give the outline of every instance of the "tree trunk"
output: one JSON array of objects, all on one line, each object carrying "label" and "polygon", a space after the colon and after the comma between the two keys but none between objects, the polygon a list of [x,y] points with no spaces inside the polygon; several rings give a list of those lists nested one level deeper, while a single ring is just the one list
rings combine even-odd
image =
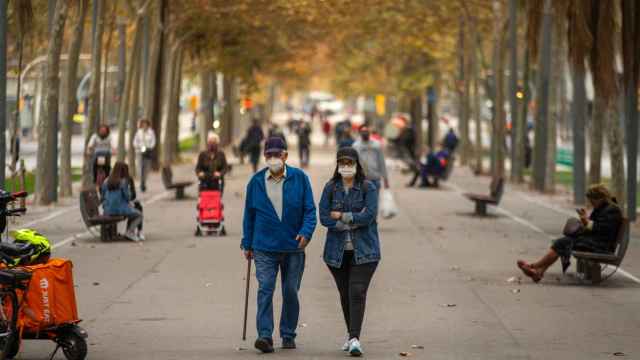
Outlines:
[{"label": "tree trunk", "polygon": [[494,52],[494,61],[495,67],[494,71],[495,81],[495,101],[494,105],[495,111],[493,122],[492,151],[493,149],[492,174],[494,178],[505,178],[505,113],[504,106],[505,96],[504,91],[505,87],[504,76],[504,63],[506,52],[506,37],[504,29],[506,24],[501,15],[501,6],[499,2],[495,0],[494,4],[495,24],[494,34],[496,41]]},{"label": "tree trunk", "polygon": [[547,138],[547,153],[544,191],[551,193],[555,191],[556,158],[557,148],[557,138],[558,126],[564,122],[565,115],[563,105],[565,94],[563,85],[565,81],[564,76],[566,72],[565,63],[567,56],[563,34],[566,34],[565,23],[562,18],[558,18],[554,23],[553,31],[556,31],[552,37],[553,46],[552,61],[551,70],[552,74],[550,90],[549,116],[547,126],[548,133]]},{"label": "tree trunk", "polygon": [[522,171],[524,163],[521,153],[521,140],[519,136],[521,124],[518,114],[519,107],[517,95],[518,89],[518,50],[517,43],[518,39],[517,34],[517,0],[509,0],[509,41],[510,63],[510,72],[509,81],[510,97],[509,95],[510,105],[511,131],[511,179],[517,181],[522,177]]},{"label": "tree trunk", "polygon": [[574,150],[573,173],[573,179],[574,201],[575,205],[584,205],[585,201],[586,187],[585,181],[586,177],[585,157],[586,153],[585,146],[585,120],[587,116],[586,96],[585,75],[585,67],[579,65],[573,67],[572,75],[573,77],[573,100],[571,113],[573,118],[573,146]]},{"label": "tree trunk", "polygon": [[[422,124],[422,100],[420,96],[416,95],[411,98],[411,105],[410,103],[411,111],[411,117],[413,121],[413,125],[416,137],[415,138],[415,148],[418,153],[422,147],[424,143],[423,129]],[[412,156],[416,156],[418,154],[411,154]]]},{"label": "tree trunk", "polygon": [[184,59],[184,47],[181,43],[178,49],[178,53],[174,73],[174,90],[172,100],[172,121],[174,125],[174,131],[170,133],[172,145],[170,148],[172,163],[179,159],[179,151],[180,153],[179,144],[180,122],[180,99],[182,87],[182,70]]},{"label": "tree trunk", "polygon": [[590,154],[589,179],[589,184],[597,184],[601,182],[601,162],[603,149],[604,135],[603,137],[605,119],[607,111],[607,106],[604,100],[598,93],[597,87],[596,87],[594,99],[593,117],[589,129]]},{"label": "tree trunk", "polygon": [[212,87],[216,85],[212,83],[213,72],[210,70],[203,70],[200,72],[201,88],[201,96],[200,113],[198,118],[199,122],[198,128],[199,134],[199,150],[202,151],[206,149],[208,132],[212,129],[213,119],[212,115],[213,105],[211,101],[213,97],[213,91]]},{"label": "tree trunk", "polygon": [[545,184],[547,165],[547,158],[549,135],[548,125],[549,109],[549,85],[551,66],[551,47],[553,22],[553,18],[551,6],[551,0],[545,0],[544,7],[544,12],[540,36],[539,75],[537,96],[538,96],[536,112],[534,159],[533,180],[533,185],[535,189],[542,192],[545,191]]},{"label": "tree trunk", "polygon": [[[155,133],[159,139],[162,132],[162,106],[161,102],[165,97],[162,86],[163,75],[167,70],[167,61],[169,50],[167,34],[163,29],[169,28],[169,0],[161,0],[159,12],[159,25],[157,29],[158,43],[158,48],[157,63],[152,66],[156,71],[149,84],[156,87],[155,94],[151,99],[150,117],[148,117]],[[159,171],[160,165],[160,151],[154,151],[152,154],[152,168]],[[156,149],[160,150],[161,146],[157,145]]]},{"label": "tree trunk", "polygon": [[628,176],[627,181],[627,216],[630,221],[636,221],[637,217],[637,206],[636,201],[638,180],[637,169],[638,147],[638,97],[637,93],[640,68],[640,41],[638,37],[640,34],[640,7],[635,0],[622,0],[622,47],[624,70],[624,111],[626,123],[627,143],[627,172]]},{"label": "tree trunk", "polygon": [[57,158],[55,152],[48,151],[51,144],[56,142],[57,138],[58,106],[60,87],[59,71],[60,67],[60,56],[63,44],[64,28],[69,4],[65,1],[57,1],[55,9],[47,53],[47,63],[43,81],[46,83],[43,117],[40,122],[38,128],[39,132],[37,156],[36,187],[36,198],[39,205],[48,205],[57,200]]},{"label": "tree trunk", "polygon": [[[89,98],[89,106],[88,117],[85,121],[85,150],[86,148],[91,136],[96,132],[99,121],[98,117],[100,113],[100,87],[102,55],[102,41],[104,29],[104,0],[96,0],[97,13],[95,27],[95,36],[93,40],[91,78]],[[83,188],[88,188],[92,185],[93,177],[91,171],[92,165],[92,156],[85,151],[84,158],[82,176],[82,184]]]},{"label": "tree trunk", "polygon": [[177,129],[177,122],[174,118],[174,103],[176,88],[177,68],[180,46],[176,44],[171,47],[171,48],[168,58],[164,82],[166,87],[164,93],[165,97],[163,101],[164,104],[163,125],[164,130],[162,138],[162,151],[161,162],[163,167],[169,167],[173,161],[174,146],[173,141],[173,134]]},{"label": "tree trunk", "polygon": [[609,107],[607,120],[606,124],[607,128],[606,132],[610,155],[612,177],[611,182],[612,193],[616,198],[621,208],[624,209],[626,201],[625,186],[626,181],[624,160],[625,156],[624,149],[624,136],[622,131],[619,101],[614,98]]},{"label": "tree trunk", "polygon": [[276,100],[276,95],[277,87],[276,82],[272,80],[269,85],[268,88],[267,105],[266,103],[265,115],[261,122],[270,123],[272,118]]},{"label": "tree trunk", "polygon": [[60,197],[68,197],[72,195],[71,143],[73,119],[77,106],[76,92],[78,75],[77,77],[79,59],[84,35],[84,25],[89,5],[89,0],[79,0],[78,19],[74,28],[69,51],[69,57],[66,76],[64,93],[63,97],[65,100],[63,104],[61,120],[60,178],[61,183],[60,192]]},{"label": "tree trunk", "polygon": [[126,154],[126,139],[127,119],[130,115],[130,107],[138,108],[135,102],[132,106],[131,97],[134,80],[140,66],[140,61],[138,61],[140,54],[140,44],[142,36],[142,17],[138,16],[136,20],[134,40],[130,54],[129,69],[127,69],[126,74],[124,90],[120,97],[120,108],[118,112],[118,125],[117,158],[118,161],[124,161]]},{"label": "tree trunk", "polygon": [[517,104],[518,108],[518,114],[517,129],[513,129],[516,133],[516,142],[515,177],[512,179],[517,183],[524,183],[524,170],[526,166],[527,147],[525,146],[529,143],[528,134],[528,108],[530,97],[529,74],[530,76],[530,49],[527,47],[524,54],[523,75],[522,97],[521,101]]},{"label": "tree trunk", "polygon": [[235,92],[235,80],[231,77],[224,73],[223,78],[224,106],[222,115],[221,134],[221,145],[224,146],[230,145],[232,140],[231,138],[233,122],[233,108],[235,104],[236,99]]},{"label": "tree trunk", "polygon": [[[132,176],[136,176],[137,167],[136,166],[136,156],[133,143],[137,127],[138,120],[140,116],[139,110],[140,96],[140,84],[143,65],[141,61],[136,61],[136,66],[134,72],[131,99],[131,103],[129,107],[128,124],[127,157]],[[137,52],[140,52],[139,47]]]},{"label": "tree trunk", "polygon": [[[484,172],[483,165],[483,155],[482,132],[481,105],[481,96],[479,88],[480,76],[480,66],[476,46],[472,47],[470,62],[471,60],[473,77],[473,117],[475,121],[475,168],[474,170],[476,174],[481,174]],[[474,22],[474,33],[476,30]]]},{"label": "tree trunk", "polygon": [[460,20],[459,45],[459,78],[457,86],[458,86],[459,100],[459,120],[460,142],[460,159],[463,166],[467,164],[468,161],[469,147],[469,86],[468,63],[466,54],[467,50],[467,46],[465,46],[466,34],[466,24],[462,16]]}]

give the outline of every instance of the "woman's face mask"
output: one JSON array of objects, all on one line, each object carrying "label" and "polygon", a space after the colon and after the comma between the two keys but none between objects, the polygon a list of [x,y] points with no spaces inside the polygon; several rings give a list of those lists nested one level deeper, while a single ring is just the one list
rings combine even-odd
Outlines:
[{"label": "woman's face mask", "polygon": [[338,173],[344,178],[348,179],[353,178],[356,174],[357,169],[355,165],[339,165],[338,169]]}]

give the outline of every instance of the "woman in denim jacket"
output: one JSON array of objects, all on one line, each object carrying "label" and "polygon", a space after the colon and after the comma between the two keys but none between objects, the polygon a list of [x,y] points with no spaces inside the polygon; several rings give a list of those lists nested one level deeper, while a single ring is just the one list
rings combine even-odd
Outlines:
[{"label": "woman in denim jacket", "polygon": [[381,257],[377,226],[378,193],[373,183],[365,179],[364,171],[359,161],[357,151],[351,147],[344,147],[338,151],[336,169],[332,179],[328,182],[323,191],[319,206],[321,224],[328,228],[324,252],[324,259],[335,280],[339,292],[344,317],[348,332],[348,338],[342,349],[354,356],[360,356],[363,352],[359,341],[365,306],[368,287]]}]

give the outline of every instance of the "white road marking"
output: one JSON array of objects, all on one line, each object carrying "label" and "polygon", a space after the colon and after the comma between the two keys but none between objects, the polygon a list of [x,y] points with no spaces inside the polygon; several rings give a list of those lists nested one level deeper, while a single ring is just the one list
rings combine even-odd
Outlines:
[{"label": "white road marking", "polygon": [[[534,231],[542,234],[546,236],[550,239],[554,239],[558,237],[546,232],[532,223],[516,215],[502,207],[496,206],[497,211],[505,215],[515,222],[520,224]],[[552,205],[544,205],[538,200],[532,200],[532,198],[526,199],[526,195],[522,194],[523,199],[527,200],[533,203],[558,212],[562,214],[567,214],[570,216],[576,215]],[[629,273],[621,267],[616,271],[628,279],[636,283],[640,284],[640,279]],[[458,186],[448,181],[447,185],[455,191],[458,195],[462,196],[466,191]]]},{"label": "white road marking", "polygon": [[36,219],[34,220],[21,225],[19,226],[26,228],[32,227],[34,225],[39,223],[48,221],[64,214],[73,210],[75,210],[79,208],[78,206],[72,206],[62,209],[58,210],[42,218]]}]

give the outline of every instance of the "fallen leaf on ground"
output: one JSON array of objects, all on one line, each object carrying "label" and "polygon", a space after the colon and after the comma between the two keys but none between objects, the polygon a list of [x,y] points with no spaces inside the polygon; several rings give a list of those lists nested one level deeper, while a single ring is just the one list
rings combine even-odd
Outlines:
[{"label": "fallen leaf on ground", "polygon": [[618,357],[626,356],[626,354],[622,352],[616,352],[612,354],[615,356],[620,356]]},{"label": "fallen leaf on ground", "polygon": [[411,347],[414,349],[424,349],[424,346],[420,345],[412,345]]},{"label": "fallen leaf on ground", "polygon": [[514,294],[516,294],[520,293],[520,289],[514,289],[510,291]]},{"label": "fallen leaf on ground", "polygon": [[205,287],[207,287],[207,288],[212,286],[212,283],[207,283],[206,282]]},{"label": "fallen leaf on ground", "polygon": [[408,357],[412,356],[412,353],[408,352],[400,352],[399,355],[403,357]]},{"label": "fallen leaf on ground", "polygon": [[436,229],[439,231],[443,231],[445,228],[441,226],[440,226]]},{"label": "fallen leaf on ground", "polygon": [[72,241],[70,245],[70,246],[75,247],[77,246],[76,242],[74,241]]},{"label": "fallen leaf on ground", "polygon": [[442,307],[455,307],[458,305],[451,303],[447,303],[445,304],[441,304]]},{"label": "fallen leaf on ground", "polygon": [[238,347],[237,346],[236,351],[243,351],[247,350],[246,348],[242,347]]},{"label": "fallen leaf on ground", "polygon": [[521,279],[522,278],[518,277],[515,276],[510,278],[506,281],[509,283],[519,283],[517,284],[521,283]]},{"label": "fallen leaf on ground", "polygon": [[100,285],[100,283],[98,282],[93,282],[93,285],[96,286]]},{"label": "fallen leaf on ground", "polygon": [[460,266],[452,266],[451,265],[450,270],[455,271],[456,271],[460,270]]}]

